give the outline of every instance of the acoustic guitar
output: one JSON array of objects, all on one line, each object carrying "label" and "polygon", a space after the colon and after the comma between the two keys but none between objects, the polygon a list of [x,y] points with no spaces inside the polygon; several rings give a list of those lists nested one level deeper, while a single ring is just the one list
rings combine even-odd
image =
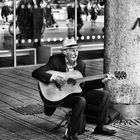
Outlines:
[{"label": "acoustic guitar", "polygon": [[[51,106],[55,106],[59,105],[64,102],[67,98],[69,98],[74,95],[80,94],[82,92],[82,88],[80,87],[80,83],[82,83],[88,81],[104,78],[106,75],[107,74],[92,76],[83,77],[81,73],[80,72],[76,70],[69,72],[62,72],[51,70],[50,70],[46,73],[58,75],[63,77],[65,79],[66,83],[62,86],[61,87],[56,84],[55,82],[51,82],[48,84],[44,83],[40,81],[39,82],[39,86],[42,96],[49,102],[45,103]],[[111,74],[112,77],[119,79],[125,79],[126,77],[126,73],[123,71],[115,71],[114,74]]]}]

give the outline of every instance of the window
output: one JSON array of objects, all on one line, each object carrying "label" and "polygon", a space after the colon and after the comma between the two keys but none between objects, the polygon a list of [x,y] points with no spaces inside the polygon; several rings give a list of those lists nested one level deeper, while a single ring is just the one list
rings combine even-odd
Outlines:
[{"label": "window", "polygon": [[11,0],[4,0],[0,2],[1,20],[0,49],[0,67],[9,67],[27,65],[31,65],[45,63],[48,59],[49,56],[59,52],[59,50],[61,47],[62,40],[67,37],[70,38],[75,37],[78,43],[82,45],[89,46],[93,44],[102,44],[104,36],[103,32],[104,22],[104,5],[103,1],[94,0],[81,0],[77,2],[77,0],[74,1],[68,0]]}]

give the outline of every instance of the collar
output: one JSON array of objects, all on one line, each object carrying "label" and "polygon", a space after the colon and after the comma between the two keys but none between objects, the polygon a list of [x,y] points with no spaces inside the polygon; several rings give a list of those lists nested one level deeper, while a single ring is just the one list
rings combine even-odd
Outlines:
[{"label": "collar", "polygon": [[76,67],[77,66],[77,62],[76,61],[72,64],[69,63],[67,58],[65,56],[65,61],[67,66],[72,67]]}]

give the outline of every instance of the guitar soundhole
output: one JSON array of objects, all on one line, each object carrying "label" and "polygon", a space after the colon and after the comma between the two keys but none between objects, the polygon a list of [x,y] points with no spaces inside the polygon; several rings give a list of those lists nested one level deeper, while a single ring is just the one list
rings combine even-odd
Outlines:
[{"label": "guitar soundhole", "polygon": [[76,84],[76,80],[72,78],[70,78],[67,80],[67,84],[75,85]]}]

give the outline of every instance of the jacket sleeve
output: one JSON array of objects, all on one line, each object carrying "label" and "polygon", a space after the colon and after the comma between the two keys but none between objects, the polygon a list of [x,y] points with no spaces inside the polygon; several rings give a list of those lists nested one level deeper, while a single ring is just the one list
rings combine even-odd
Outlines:
[{"label": "jacket sleeve", "polygon": [[[79,70],[83,76],[84,78],[86,76],[85,72],[86,68],[86,64],[82,61],[80,61]],[[81,88],[83,88],[85,84],[85,82],[80,84]]]},{"label": "jacket sleeve", "polygon": [[90,90],[95,89],[99,89],[104,87],[104,82],[103,84],[102,79],[96,79],[98,80],[94,80],[85,82],[83,89],[84,90]]},{"label": "jacket sleeve", "polygon": [[51,56],[47,64],[36,69],[32,72],[32,77],[40,81],[47,83],[49,83],[50,79],[52,75],[53,74],[48,74],[47,72],[48,70],[53,69],[54,66],[52,65],[54,65]]}]

